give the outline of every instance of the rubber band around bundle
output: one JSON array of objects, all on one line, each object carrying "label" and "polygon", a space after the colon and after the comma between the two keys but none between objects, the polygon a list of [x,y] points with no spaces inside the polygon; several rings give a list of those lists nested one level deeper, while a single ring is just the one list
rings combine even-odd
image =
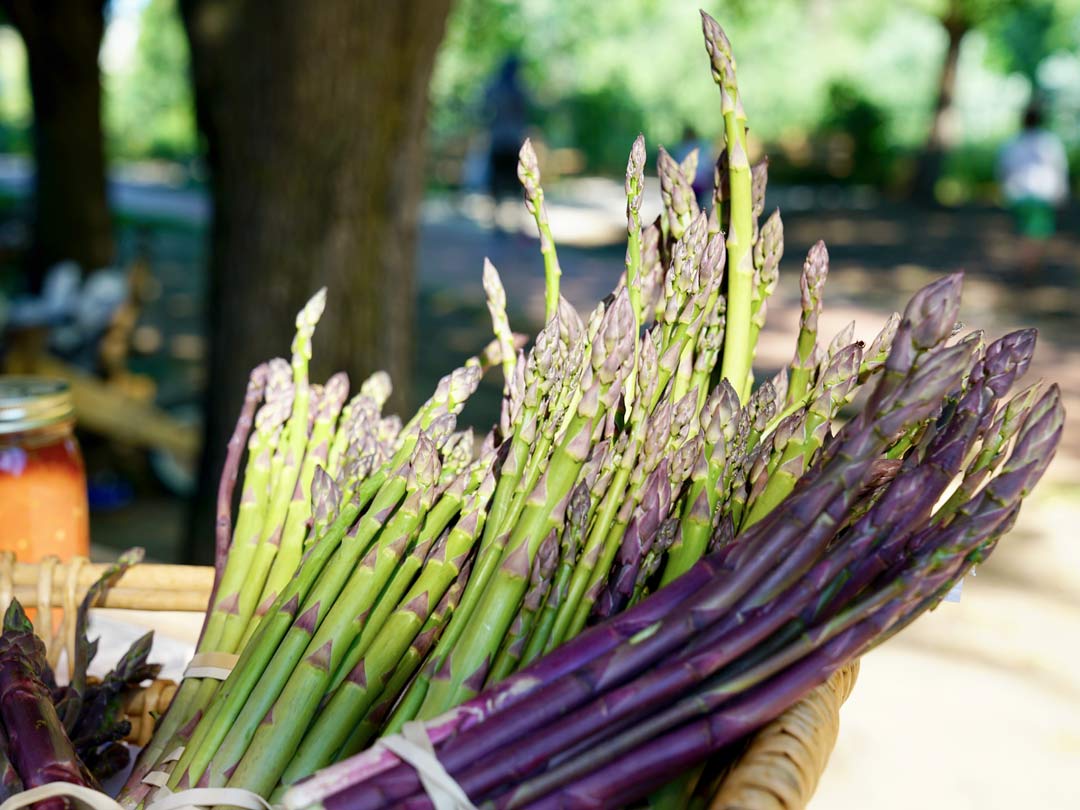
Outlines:
[{"label": "rubber band around bundle", "polygon": [[403,725],[401,733],[379,739],[374,745],[386,748],[416,771],[422,786],[436,810],[477,810],[463,789],[446,770],[438,759],[423,722],[411,721]]},{"label": "rubber band around bundle", "polygon": [[204,652],[194,654],[184,673],[183,678],[210,678],[224,681],[228,678],[239,659],[238,655],[229,653],[215,652]]},{"label": "rubber band around bundle", "polygon": [[[163,770],[156,770],[148,773],[141,779],[142,783],[161,788],[165,787],[170,777],[170,773]],[[178,761],[182,756],[185,749],[183,746],[178,746],[164,756],[158,761],[162,764],[167,764],[171,762]]]},{"label": "rubber band around bundle", "polygon": [[0,805],[0,810],[17,810],[47,799],[58,798],[69,799],[73,804],[92,810],[122,810],[121,805],[105,794],[91,788],[66,782],[54,782],[25,790],[10,797]]}]

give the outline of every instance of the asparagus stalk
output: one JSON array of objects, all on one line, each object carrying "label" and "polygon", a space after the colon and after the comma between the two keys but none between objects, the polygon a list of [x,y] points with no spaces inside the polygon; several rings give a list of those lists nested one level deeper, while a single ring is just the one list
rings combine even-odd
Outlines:
[{"label": "asparagus stalk", "polygon": [[[255,615],[261,618],[275,601],[281,589],[294,575],[304,549],[304,541],[312,514],[311,486],[316,467],[326,464],[335,424],[348,394],[348,377],[344,372],[333,375],[327,383],[320,398],[315,404],[313,428],[294,489],[277,552],[263,588]],[[240,646],[242,648],[254,632],[258,622],[252,622],[248,626]]]},{"label": "asparagus stalk", "polygon": [[552,531],[540,546],[533,563],[529,585],[518,613],[512,622],[487,675],[486,683],[493,684],[506,678],[518,667],[542,606],[547,597],[555,567],[558,561],[559,542],[557,529]]},{"label": "asparagus stalk", "polygon": [[800,281],[802,310],[795,356],[790,367],[787,401],[789,405],[794,403],[805,394],[812,384],[812,376],[815,365],[814,355],[817,338],[817,326],[822,304],[821,294],[828,271],[828,253],[823,241],[819,241],[811,249],[804,264]]},{"label": "asparagus stalk", "polygon": [[642,227],[640,213],[644,183],[644,170],[646,159],[646,152],[644,136],[639,134],[632,145],[627,165],[625,183],[627,223],[627,246],[625,262],[626,272],[626,284],[634,317],[634,329],[635,335],[645,321],[646,312],[643,305],[642,290]]},{"label": "asparagus stalk", "polygon": [[590,510],[590,481],[583,477],[572,492],[567,510],[567,519],[562,534],[560,557],[551,588],[543,605],[522,657],[522,664],[526,666],[553,647],[552,634],[557,614],[569,590],[570,580],[584,540],[585,529]]},{"label": "asparagus stalk", "polygon": [[676,240],[681,239],[693,220],[699,212],[691,184],[678,162],[661,146],[658,151],[657,167],[661,188],[661,194],[666,217],[663,221],[672,237]]},{"label": "asparagus stalk", "polygon": [[555,314],[558,307],[561,272],[544,202],[544,193],[540,183],[539,162],[530,140],[526,139],[519,153],[518,176],[524,189],[526,207],[533,216],[538,228],[545,268],[545,319],[550,320]]},{"label": "asparagus stalk", "polygon": [[660,525],[655,538],[642,563],[633,588],[633,593],[629,605],[637,604],[647,594],[651,583],[655,582],[655,576],[668,551],[675,541],[679,527],[678,520],[674,518],[669,518]]},{"label": "asparagus stalk", "polygon": [[814,455],[822,445],[829,426],[852,394],[862,360],[862,345],[855,343],[836,353],[829,365],[823,372],[815,388],[816,396],[800,422],[800,435],[787,440],[762,493],[753,503],[742,525],[744,529],[760,520],[777,506],[794,488],[796,483],[810,463]]},{"label": "asparagus stalk", "polygon": [[[758,219],[764,199],[764,170],[760,174],[762,188],[758,197],[757,185],[759,173],[755,171],[754,210],[752,219],[755,229],[755,241],[753,249],[753,260],[755,272],[755,280],[751,310],[751,322],[749,343],[751,354],[755,351],[760,334],[765,325],[767,310],[767,302],[775,290],[779,277],[779,263],[783,254],[783,227],[779,212],[775,211],[766,221],[760,232],[756,232]],[[742,392],[742,398],[747,399],[750,395],[753,379],[751,373]]]},{"label": "asparagus stalk", "polygon": [[688,570],[704,553],[712,528],[713,518],[721,501],[721,480],[727,458],[727,448],[735,434],[734,416],[738,409],[739,396],[729,382],[724,379],[710,397],[701,413],[701,429],[705,439],[701,456],[692,473],[692,482],[685,501],[681,528],[667,556],[661,583],[666,584]]},{"label": "asparagus stalk", "polygon": [[506,294],[495,266],[485,256],[483,270],[483,285],[486,295],[487,305],[491,316],[494,333],[500,349],[504,380],[504,396],[508,391],[510,382],[514,376],[517,353],[515,349],[513,335],[506,312]]},{"label": "asparagus stalk", "polygon": [[253,425],[255,410],[265,391],[269,372],[269,364],[264,363],[254,368],[250,375],[240,415],[233,433],[229,440],[217,496],[217,512],[215,524],[215,587],[223,575],[232,538],[232,502],[242,454]]},{"label": "asparagus stalk", "polygon": [[641,567],[652,546],[663,517],[668,511],[671,493],[668,465],[664,459],[651,473],[642,500],[622,537],[616,560],[617,564],[600,595],[593,604],[591,618],[594,622],[604,620],[623,610],[631,600]]},{"label": "asparagus stalk", "polygon": [[754,270],[752,252],[754,234],[752,181],[746,141],[746,118],[735,77],[736,67],[729,40],[714,19],[702,11],[702,24],[714,79],[721,91],[721,106],[725,127],[726,150],[729,176],[727,247],[728,260],[725,338],[721,374],[738,390],[743,391],[749,378],[753,349],[751,342]]},{"label": "asparagus stalk", "polygon": [[296,318],[296,334],[292,347],[292,368],[295,393],[292,412],[285,426],[285,442],[279,449],[283,452],[284,463],[266,509],[266,515],[255,551],[240,587],[235,594],[223,593],[223,600],[236,599],[230,610],[221,612],[224,618],[218,643],[222,651],[233,652],[243,639],[252,620],[282,538],[285,522],[308,442],[310,387],[308,383],[308,365],[311,355],[311,337],[325,307],[326,291],[323,287],[303,308]]},{"label": "asparagus stalk", "polygon": [[[4,618],[4,631],[0,639],[0,718],[8,738],[10,759],[24,787],[29,789],[53,782],[60,781],[97,789],[97,784],[80,762],[54,706],[48,689],[38,675],[47,669],[44,643],[34,635],[33,627],[17,600],[12,600]],[[44,810],[63,810],[64,800],[46,800],[36,805]]]}]

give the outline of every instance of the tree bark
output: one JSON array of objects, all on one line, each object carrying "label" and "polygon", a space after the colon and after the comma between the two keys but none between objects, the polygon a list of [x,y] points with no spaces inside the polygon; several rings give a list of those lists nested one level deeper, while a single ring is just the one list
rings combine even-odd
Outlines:
[{"label": "tree bark", "polygon": [[918,201],[935,202],[935,188],[942,171],[945,156],[955,142],[954,101],[961,42],[973,25],[963,10],[961,0],[952,0],[946,15],[941,21],[948,37],[946,51],[938,83],[938,89],[930,131],[925,145],[918,159],[911,187],[911,196]]},{"label": "tree bark", "polygon": [[101,91],[98,57],[104,29],[104,0],[0,0],[0,6],[23,38],[26,47],[34,115],[33,138],[36,166],[33,217],[33,242],[28,264],[32,289],[39,286],[44,270],[57,262],[71,259],[88,271],[108,265],[114,258],[114,243],[107,201],[101,110]]},{"label": "tree bark", "polygon": [[321,285],[329,288],[329,304],[314,339],[313,380],[344,368],[356,386],[364,375],[382,367],[393,375],[400,404],[411,364],[410,335],[414,309],[412,263],[423,174],[428,85],[435,53],[444,31],[451,0],[324,0],[299,6],[287,0],[182,0],[181,7],[191,46],[198,120],[206,141],[214,206],[208,299],[211,344],[205,452],[199,481],[206,491],[195,507],[190,558],[208,560],[213,522],[209,506],[231,427],[241,404],[248,370],[262,360],[288,352],[296,312]]}]

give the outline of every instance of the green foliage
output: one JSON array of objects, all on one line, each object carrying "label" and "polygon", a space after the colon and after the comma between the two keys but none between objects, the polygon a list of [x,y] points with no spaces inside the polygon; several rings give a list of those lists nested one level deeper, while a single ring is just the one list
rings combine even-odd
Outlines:
[{"label": "green foliage", "polygon": [[824,110],[819,134],[838,142],[836,148],[845,150],[837,159],[837,173],[840,178],[862,183],[881,185],[890,181],[891,160],[896,156],[890,146],[888,114],[876,103],[867,98],[857,84],[848,79],[839,79],[828,85]]},{"label": "green foliage", "polygon": [[196,152],[197,139],[189,71],[189,54],[186,36],[180,19],[176,0],[149,0],[142,13],[134,58],[128,70],[120,74],[106,77],[105,117],[107,147],[111,157],[128,158],[152,157],[178,159],[188,158]]},{"label": "green foliage", "polygon": [[1058,49],[1067,49],[1076,44],[1070,39],[1075,35],[1077,25],[1076,8],[1066,9],[1069,4],[1047,0],[1029,0],[1029,2],[1011,4],[1004,12],[991,18],[984,27],[990,43],[992,64],[1007,72],[1020,73],[1036,86],[1038,68],[1047,55]]},{"label": "green foliage", "polygon": [[0,152],[25,154],[29,152],[32,120],[32,104],[29,92],[26,52],[22,40],[14,29],[5,25],[0,28]]}]

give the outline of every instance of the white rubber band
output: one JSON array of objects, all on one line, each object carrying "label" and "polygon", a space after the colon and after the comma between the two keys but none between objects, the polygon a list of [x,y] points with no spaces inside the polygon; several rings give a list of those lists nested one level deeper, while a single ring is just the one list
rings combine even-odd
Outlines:
[{"label": "white rubber band", "polygon": [[185,750],[185,746],[178,746],[163,757],[159,761],[164,764],[177,761],[181,758]]},{"label": "white rubber band", "polygon": [[165,787],[170,777],[168,772],[161,770],[158,770],[147,773],[142,779],[142,783],[161,788]]},{"label": "white rubber band", "polygon": [[210,678],[223,681],[227,679],[239,659],[239,655],[217,652],[196,653],[189,663],[182,678]]},{"label": "white rubber band", "polygon": [[66,798],[78,805],[95,810],[122,810],[121,805],[105,794],[87,787],[64,782],[54,782],[23,791],[5,800],[0,806],[0,810],[18,810],[43,800],[53,798]]},{"label": "white rubber band", "polygon": [[436,810],[478,810],[461,787],[445,769],[438,759],[423,723],[411,721],[404,724],[401,733],[379,739],[375,744],[387,749],[415,769],[422,785]]},{"label": "white rubber band", "polygon": [[273,806],[262,797],[253,792],[238,788],[195,788],[172,793],[166,791],[164,795],[154,800],[147,806],[146,810],[186,810],[226,805],[247,810],[273,810]]}]

